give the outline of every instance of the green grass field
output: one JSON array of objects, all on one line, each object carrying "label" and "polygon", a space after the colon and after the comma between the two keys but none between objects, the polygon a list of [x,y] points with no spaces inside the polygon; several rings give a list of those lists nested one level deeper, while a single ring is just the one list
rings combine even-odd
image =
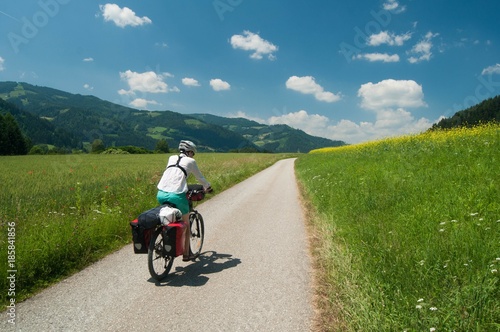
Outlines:
[{"label": "green grass field", "polygon": [[317,150],[298,159],[296,169],[305,197],[310,201],[313,236],[313,249],[320,278],[318,292],[323,312],[321,324],[321,331],[500,331],[500,178],[500,128],[497,124],[471,129],[443,131],[337,148]]},{"label": "green grass field", "polygon": [[[0,157],[0,262],[0,282],[1,288],[0,303],[7,303],[10,284],[7,278],[7,271],[16,269],[15,299],[21,301],[38,290],[82,268],[131,241],[129,221],[135,219],[140,213],[157,205],[156,198],[156,186],[166,166],[167,155],[77,155]],[[287,156],[283,154],[200,154],[196,156],[199,167],[216,192],[220,192]],[[9,260],[14,261],[14,266],[8,266]],[[14,258],[9,251],[16,252]],[[193,176],[189,181],[195,181]]]}]

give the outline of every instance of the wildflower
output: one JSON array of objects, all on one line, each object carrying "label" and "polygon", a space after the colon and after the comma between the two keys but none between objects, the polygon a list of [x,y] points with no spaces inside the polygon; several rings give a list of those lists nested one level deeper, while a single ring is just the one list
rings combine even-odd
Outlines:
[{"label": "wildflower", "polygon": [[446,230],[442,229],[439,229],[439,232],[444,232]]},{"label": "wildflower", "polygon": [[445,222],[441,222],[440,225],[445,225],[447,223]]},{"label": "wildflower", "polygon": [[423,266],[425,262],[426,261],[422,260],[417,263],[422,266]]},{"label": "wildflower", "polygon": [[432,332],[436,331],[436,328],[432,327],[430,328],[430,332]]},{"label": "wildflower", "polygon": [[500,257],[498,257],[497,256],[496,261],[500,261]]},{"label": "wildflower", "polygon": [[498,273],[498,270],[497,269],[493,269],[492,268],[491,273]]},{"label": "wildflower", "polygon": [[423,298],[419,298],[421,299],[417,300],[418,303],[422,302],[425,300]]},{"label": "wildflower", "polygon": [[457,223],[459,221],[455,220],[451,220],[452,223]]},{"label": "wildflower", "polygon": [[420,310],[421,308],[422,310],[422,305],[416,305],[416,307],[415,308]]},{"label": "wildflower", "polygon": [[480,213],[475,212],[477,213],[470,213],[470,216],[476,216]]},{"label": "wildflower", "polygon": [[433,311],[437,311],[438,309],[435,307],[430,307],[429,310]]}]

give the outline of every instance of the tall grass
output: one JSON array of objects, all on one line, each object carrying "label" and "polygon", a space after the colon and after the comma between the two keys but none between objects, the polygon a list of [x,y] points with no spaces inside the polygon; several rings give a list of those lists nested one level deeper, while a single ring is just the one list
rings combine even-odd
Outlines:
[{"label": "tall grass", "polygon": [[[81,268],[131,241],[129,222],[142,212],[156,205],[156,186],[166,166],[167,155],[70,155],[66,156],[25,156],[0,158],[0,267],[0,282],[1,287],[0,302],[5,305],[8,285],[7,272],[8,223],[15,223],[15,233],[16,300],[21,301],[35,291]],[[265,168],[287,155],[255,154],[197,154],[196,158],[199,166],[216,191],[221,191]]]},{"label": "tall grass", "polygon": [[321,291],[326,293],[327,301],[323,302],[325,315],[335,312],[338,321],[334,324],[325,319],[322,330],[336,331],[500,331],[500,285],[499,280],[500,252],[500,128],[497,124],[474,128],[435,132],[344,147],[318,150],[300,157],[296,163],[297,173],[306,196],[317,211],[312,225],[320,239],[316,244],[317,265],[323,269]]}]

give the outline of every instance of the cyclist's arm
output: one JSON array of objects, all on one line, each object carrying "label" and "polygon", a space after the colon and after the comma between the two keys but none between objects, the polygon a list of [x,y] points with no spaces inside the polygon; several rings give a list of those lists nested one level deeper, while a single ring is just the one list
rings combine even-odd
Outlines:
[{"label": "cyclist's arm", "polygon": [[211,186],[210,184],[205,178],[202,174],[197,165],[196,161],[192,158],[187,166],[188,170],[188,173],[192,173],[200,184],[203,185],[204,189],[208,192],[210,188],[211,190]]}]

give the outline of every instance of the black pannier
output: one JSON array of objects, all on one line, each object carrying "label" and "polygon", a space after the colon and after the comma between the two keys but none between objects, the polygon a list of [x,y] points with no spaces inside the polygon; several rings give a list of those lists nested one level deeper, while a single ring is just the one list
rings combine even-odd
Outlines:
[{"label": "black pannier", "polygon": [[146,229],[138,224],[138,219],[131,221],[130,224],[132,233],[134,253],[137,254],[148,254],[148,248],[154,228]]},{"label": "black pannier", "polygon": [[177,227],[166,227],[163,231],[163,243],[165,251],[166,254],[171,256],[174,257],[176,256],[176,237]]}]

